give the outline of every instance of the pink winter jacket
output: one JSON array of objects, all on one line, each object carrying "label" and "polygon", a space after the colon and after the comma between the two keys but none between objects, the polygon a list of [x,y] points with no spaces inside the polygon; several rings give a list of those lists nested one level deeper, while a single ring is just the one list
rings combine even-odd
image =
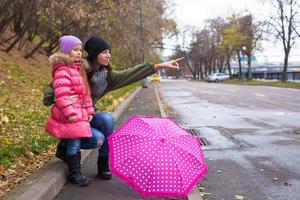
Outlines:
[{"label": "pink winter jacket", "polygon": [[[88,115],[92,115],[95,114],[92,104],[91,98],[87,95],[85,86],[84,85],[83,78],[80,74],[80,65],[88,64],[84,60],[77,62],[73,62],[68,55],[57,53],[49,57],[49,61],[52,66],[53,85],[55,98],[55,103],[51,109],[51,116],[46,123],[45,130],[55,137],[60,138],[73,138],[92,137],[91,128],[88,119]],[[78,118],[75,122],[69,122],[68,117],[75,116]],[[69,97],[77,95],[77,101],[73,103]]]}]

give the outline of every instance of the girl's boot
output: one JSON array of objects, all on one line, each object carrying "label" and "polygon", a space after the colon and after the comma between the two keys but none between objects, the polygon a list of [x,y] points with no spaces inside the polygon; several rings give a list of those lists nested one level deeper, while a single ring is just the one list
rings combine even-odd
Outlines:
[{"label": "girl's boot", "polygon": [[90,182],[86,177],[81,174],[80,157],[80,151],[79,154],[67,156],[66,159],[68,166],[69,173],[68,176],[68,180],[73,184],[75,184],[81,186],[87,186],[91,183]]},{"label": "girl's boot", "polygon": [[111,173],[109,167],[109,157],[107,156],[98,156],[98,163],[97,161],[98,169],[98,177],[105,180],[110,180],[111,178]]}]

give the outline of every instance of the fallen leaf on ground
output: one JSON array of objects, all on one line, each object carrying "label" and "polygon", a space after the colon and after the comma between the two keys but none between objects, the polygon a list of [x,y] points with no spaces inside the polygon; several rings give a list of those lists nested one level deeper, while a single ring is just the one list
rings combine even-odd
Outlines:
[{"label": "fallen leaf on ground", "polygon": [[239,195],[235,195],[234,198],[234,200],[244,200],[245,199],[244,196]]},{"label": "fallen leaf on ground", "polygon": [[7,116],[3,116],[2,118],[2,122],[8,123],[9,122],[9,118]]},{"label": "fallen leaf on ground", "polygon": [[202,193],[205,195],[210,195],[212,193],[204,192]]},{"label": "fallen leaf on ground", "polygon": [[198,187],[198,189],[200,192],[204,192],[205,190],[205,188],[203,187]]},{"label": "fallen leaf on ground", "polygon": [[288,183],[286,180],[284,183],[284,186],[291,186],[291,183]]}]

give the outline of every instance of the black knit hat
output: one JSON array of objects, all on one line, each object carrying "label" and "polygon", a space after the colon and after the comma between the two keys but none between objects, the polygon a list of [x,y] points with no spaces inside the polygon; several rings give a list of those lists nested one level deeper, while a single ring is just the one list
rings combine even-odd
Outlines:
[{"label": "black knit hat", "polygon": [[100,53],[105,50],[110,49],[110,47],[108,43],[102,38],[98,36],[92,36],[90,39],[89,38],[85,44],[84,49],[88,54],[88,55],[87,59],[91,62],[93,62],[95,60],[99,53]]}]

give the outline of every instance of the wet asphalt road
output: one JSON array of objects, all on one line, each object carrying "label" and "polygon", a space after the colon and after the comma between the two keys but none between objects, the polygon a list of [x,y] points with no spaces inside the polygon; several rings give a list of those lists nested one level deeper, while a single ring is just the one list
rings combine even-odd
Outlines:
[{"label": "wet asphalt road", "polygon": [[288,200],[300,200],[300,90],[296,89],[260,86],[250,86],[200,82],[180,80],[162,80],[158,87],[169,116],[189,128],[195,129],[207,143],[203,148],[206,161],[209,168],[209,172],[205,179],[200,182],[207,192],[203,199],[226,200],[234,199],[236,194],[242,196],[246,199],[259,200],[265,199]]}]

